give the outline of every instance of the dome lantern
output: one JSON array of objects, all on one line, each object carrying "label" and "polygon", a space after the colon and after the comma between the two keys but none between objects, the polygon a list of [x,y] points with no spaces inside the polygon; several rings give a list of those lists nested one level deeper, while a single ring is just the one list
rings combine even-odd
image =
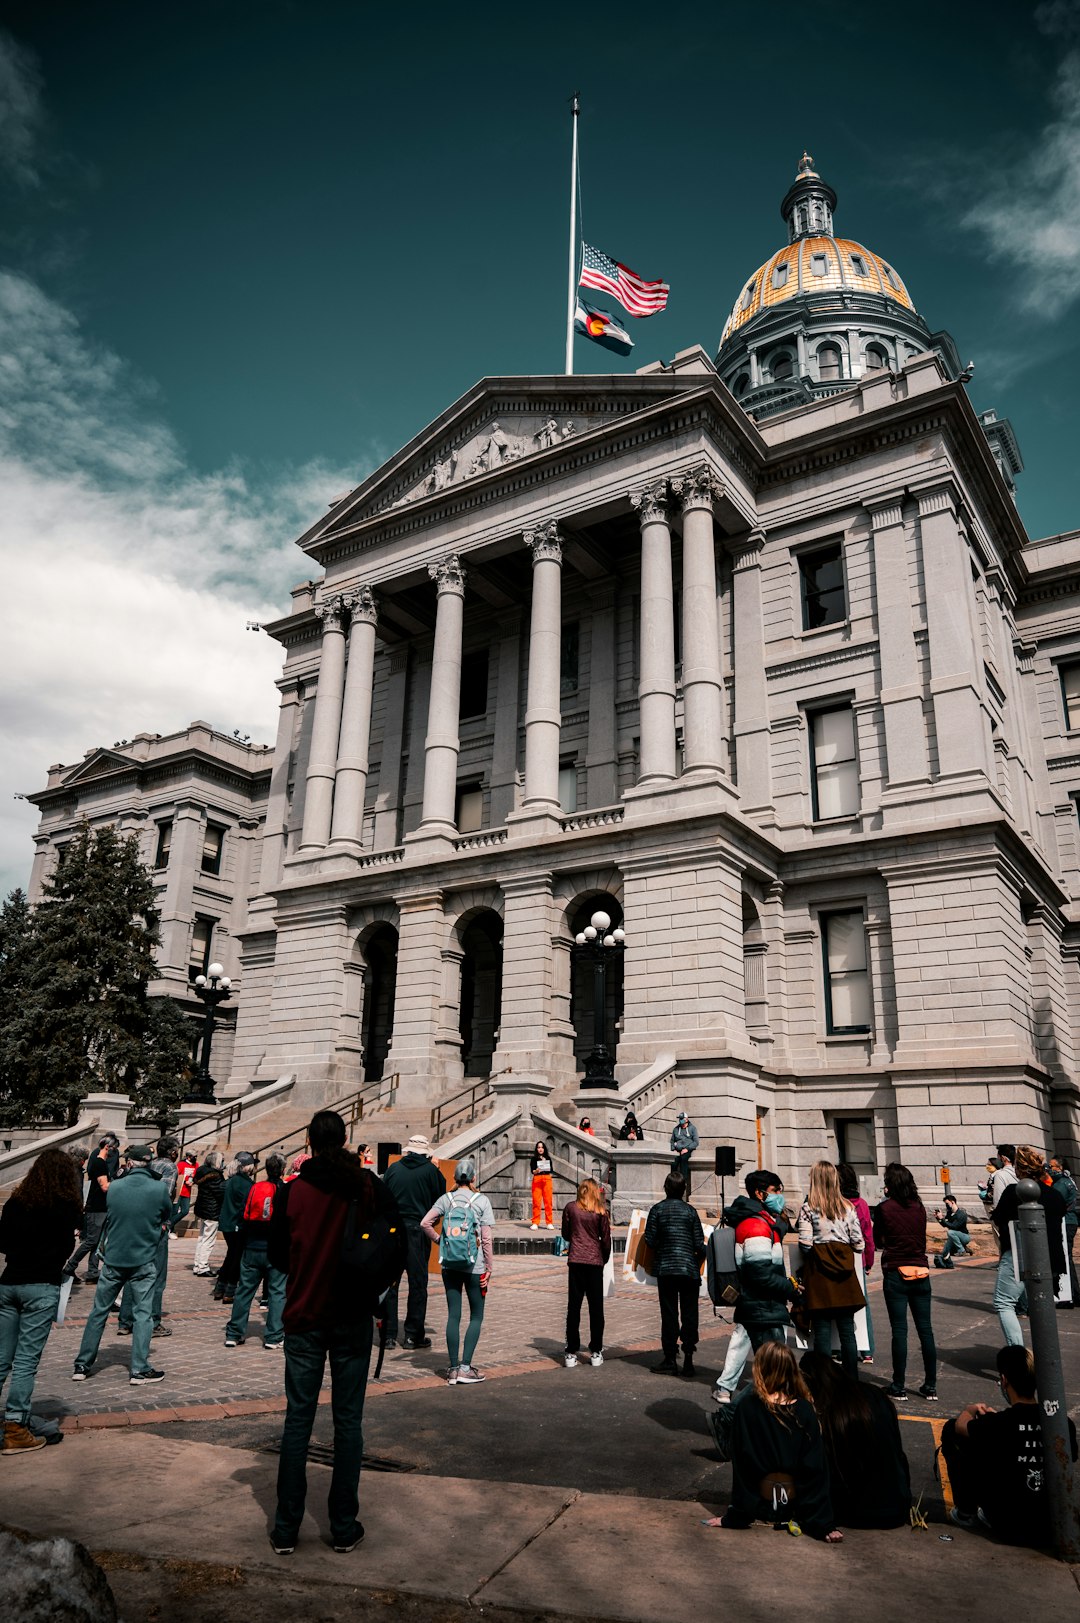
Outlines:
[{"label": "dome lantern", "polygon": [[834,236],[833,215],[837,202],[837,194],[814,170],[812,157],[804,150],[794,182],[781,202],[781,214],[788,226],[789,242],[794,242],[809,236]]}]

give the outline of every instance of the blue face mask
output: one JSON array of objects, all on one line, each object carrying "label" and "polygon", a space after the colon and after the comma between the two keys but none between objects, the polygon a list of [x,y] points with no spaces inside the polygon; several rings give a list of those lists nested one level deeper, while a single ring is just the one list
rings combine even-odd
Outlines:
[{"label": "blue face mask", "polygon": [[773,1192],[764,1197],[763,1204],[770,1213],[777,1216],[782,1215],[785,1205],[785,1195],[781,1192]]}]

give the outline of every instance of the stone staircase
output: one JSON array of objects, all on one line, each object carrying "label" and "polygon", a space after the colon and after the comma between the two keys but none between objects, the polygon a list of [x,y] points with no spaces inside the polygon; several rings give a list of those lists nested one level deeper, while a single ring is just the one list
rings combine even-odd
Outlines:
[{"label": "stone staircase", "polygon": [[[314,1111],[312,1106],[299,1107],[286,1103],[257,1117],[239,1120],[231,1130],[192,1139],[190,1148],[202,1158],[210,1149],[218,1149],[228,1157],[240,1150],[258,1152],[263,1161],[267,1154],[277,1151],[290,1157],[303,1149],[304,1133]],[[379,1142],[397,1142],[403,1146],[412,1134],[421,1134],[430,1137],[430,1108],[419,1105],[407,1108],[366,1107],[362,1118],[348,1130],[351,1145],[368,1144],[374,1157]],[[327,1108],[335,1108],[333,1101],[328,1101]]]}]

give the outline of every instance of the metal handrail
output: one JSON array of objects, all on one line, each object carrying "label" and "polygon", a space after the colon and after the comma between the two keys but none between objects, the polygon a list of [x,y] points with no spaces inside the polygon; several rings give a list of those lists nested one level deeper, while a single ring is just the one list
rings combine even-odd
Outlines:
[{"label": "metal handrail", "polygon": [[[484,1078],[435,1105],[431,1111],[430,1124],[433,1138],[436,1142],[440,1138],[444,1117],[448,1119],[461,1114],[468,1108],[467,1124],[476,1120],[476,1105],[478,1097],[487,1097],[491,1092],[490,1078]],[[460,1104],[468,1096],[468,1106]]]},{"label": "metal handrail", "polygon": [[[384,1080],[389,1082],[388,1092],[391,1105],[396,1095],[400,1073],[394,1073],[391,1078],[370,1083],[343,1099],[332,1101],[327,1107],[344,1116],[347,1132],[357,1126],[364,1118],[365,1106],[372,1103],[381,1096]],[[287,1156],[293,1148],[302,1149],[307,1138],[307,1127],[305,1126],[284,1137],[280,1136],[257,1148],[253,1153],[261,1160],[269,1149],[279,1150]]]}]

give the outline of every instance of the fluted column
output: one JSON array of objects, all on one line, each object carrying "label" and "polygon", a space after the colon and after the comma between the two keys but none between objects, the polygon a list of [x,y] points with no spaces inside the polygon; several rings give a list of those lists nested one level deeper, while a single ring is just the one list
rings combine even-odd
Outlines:
[{"label": "fluted column", "polygon": [[994,782],[990,728],[980,694],[982,657],[974,603],[969,552],[961,531],[953,489],[945,485],[917,494],[926,594],[926,609],[934,715],[942,778],[975,772]]},{"label": "fluted column", "polygon": [[357,588],[348,598],[351,619],[349,635],[349,656],[345,682],[335,782],[331,842],[359,848],[361,844],[368,769],[374,669],[377,604],[371,588],[365,585]]},{"label": "fluted column", "polygon": [[437,608],[425,753],[422,828],[437,826],[450,829],[454,826],[459,744],[459,719],[465,573],[457,554],[453,554],[428,568],[437,588]]},{"label": "fluted column", "polygon": [[640,518],[641,536],[639,703],[640,733],[639,783],[646,784],[675,779],[676,767],[674,619],[671,545],[666,484],[662,481],[633,494],[630,499]]},{"label": "fluted column", "polygon": [[562,552],[557,523],[551,520],[535,530],[525,532],[524,541],[532,556],[533,574],[525,729],[525,810],[559,812],[559,759],[561,716],[560,676],[561,656],[561,582]]},{"label": "fluted column", "polygon": [[764,532],[756,529],[747,537],[735,555],[733,565],[735,736],[739,792],[744,809],[763,809],[771,805],[771,769],[761,572],[761,556],[764,544]]},{"label": "fluted column", "polygon": [[339,595],[323,600],[314,610],[323,627],[316,705],[307,773],[301,853],[324,848],[329,838],[344,685],[346,600]]},{"label": "fluted column", "polygon": [[684,771],[721,771],[723,762],[722,702],[722,675],[719,636],[713,514],[713,502],[723,491],[709,467],[696,468],[674,484],[683,509],[682,634],[682,658]]}]

